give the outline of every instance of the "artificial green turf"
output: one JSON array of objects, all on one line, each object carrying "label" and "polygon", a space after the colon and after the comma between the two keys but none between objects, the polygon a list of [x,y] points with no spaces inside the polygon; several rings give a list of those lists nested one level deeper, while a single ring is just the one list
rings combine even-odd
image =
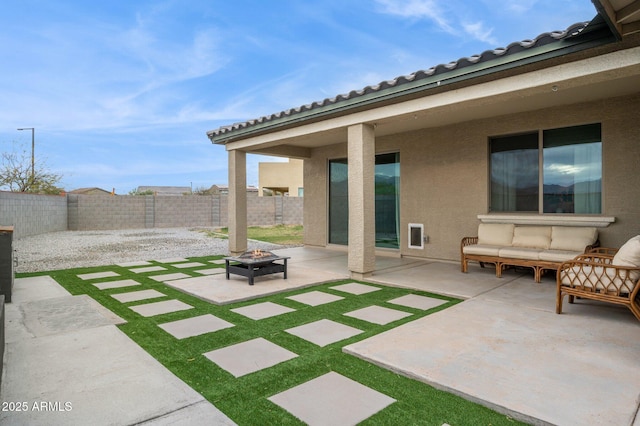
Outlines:
[{"label": "artificial green turf", "polygon": [[[138,275],[127,268],[116,266],[81,268],[17,276],[49,275],[74,295],[87,294],[128,322],[119,328],[162,364],[240,425],[269,424],[302,424],[299,420],[267,399],[276,394],[332,371],[336,372],[393,398],[397,401],[364,421],[366,425],[416,424],[433,425],[502,425],[522,424],[508,417],[449,393],[438,390],[424,383],[407,378],[342,352],[342,347],[454,305],[460,300],[407,289],[371,284],[381,290],[361,295],[352,295],[329,288],[354,280],[338,281],[264,297],[254,300],[220,306],[189,296],[147,276],[180,272],[194,276],[201,276],[195,271],[206,267],[184,269],[153,262],[164,267],[166,271]],[[297,354],[296,358],[263,370],[236,378],[202,355],[207,352],[259,337],[263,338]],[[283,330],[326,318],[364,331],[351,338],[321,347],[288,333]],[[236,325],[213,333],[177,340],[157,325],[205,314],[211,314]],[[378,325],[342,315],[347,312],[373,305],[384,306],[413,314],[387,325]],[[292,308],[296,311],[260,320],[254,320],[231,311],[231,309],[268,301]],[[144,318],[128,307],[176,298],[194,307],[188,310]],[[447,303],[427,311],[391,304],[386,301],[409,294],[416,294],[446,300]],[[286,298],[310,291],[321,291],[341,296],[343,300],[313,307]],[[166,297],[121,304],[110,295],[151,288],[164,293]],[[92,283],[132,279],[142,284],[135,287],[99,290]],[[114,271],[120,276],[84,281],[78,274]],[[224,267],[207,263],[219,257],[189,258],[213,267]]]}]

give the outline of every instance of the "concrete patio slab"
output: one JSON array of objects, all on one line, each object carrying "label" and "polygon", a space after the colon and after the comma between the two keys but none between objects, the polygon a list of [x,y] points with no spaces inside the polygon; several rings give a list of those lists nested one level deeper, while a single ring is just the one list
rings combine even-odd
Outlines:
[{"label": "concrete patio slab", "polygon": [[329,287],[333,290],[344,292],[355,295],[361,295],[381,290],[379,287],[357,283],[353,283],[348,283],[332,287]]},{"label": "concrete patio slab", "polygon": [[[506,287],[501,293],[483,295],[344,348],[345,352],[477,402],[526,422],[565,425],[601,424],[631,425],[637,412],[640,392],[640,369],[636,367],[640,351],[640,326],[629,310],[610,306],[606,309],[579,301],[570,306],[566,314],[557,315],[550,306],[545,310],[538,309],[540,294],[534,294],[532,303],[526,303],[524,288],[520,294],[520,302],[514,305]],[[537,285],[539,289],[546,289],[548,305],[554,306],[554,287]],[[525,287],[530,277],[519,280]]]},{"label": "concrete patio slab", "polygon": [[318,306],[324,304],[331,303],[339,300],[343,300],[345,297],[338,296],[320,291],[311,291],[309,292],[287,297],[287,299],[293,300],[310,306]]},{"label": "concrete patio slab", "polygon": [[79,274],[78,277],[83,280],[89,280],[102,278],[106,278],[119,276],[121,275],[117,273],[112,271],[105,271],[103,272],[91,273],[83,274]]},{"label": "concrete patio slab", "polygon": [[387,303],[423,310],[427,310],[448,303],[448,301],[440,299],[412,294],[402,296],[394,299],[388,300]]},{"label": "concrete patio slab", "polygon": [[157,302],[133,306],[130,306],[129,308],[142,316],[147,317],[186,310],[193,309],[193,306],[187,304],[178,300],[169,300],[165,301]]},{"label": "concrete patio slab", "polygon": [[130,271],[132,272],[140,274],[140,273],[144,273],[161,271],[165,271],[166,269],[165,267],[159,266],[147,266],[149,267],[131,268]]},{"label": "concrete patio slab", "polygon": [[170,334],[178,339],[182,339],[218,331],[224,329],[233,327],[235,325],[210,314],[209,314],[161,324],[158,326]]},{"label": "concrete patio slab", "polygon": [[93,285],[100,290],[104,290],[117,288],[121,288],[141,285],[140,283],[134,280],[130,279],[122,280],[94,283]]},{"label": "concrete patio slab", "polygon": [[49,276],[37,276],[33,277],[23,278],[16,279],[12,292],[12,305],[8,304],[4,306],[17,306],[24,302],[47,299],[71,295],[68,291],[58,284],[54,279]]},{"label": "concrete patio slab", "polygon": [[297,357],[298,355],[262,338],[258,338],[205,353],[204,356],[235,377],[240,377],[281,363]]},{"label": "concrete patio slab", "polygon": [[288,269],[288,279],[284,280],[281,274],[261,276],[256,278],[253,286],[248,285],[247,278],[231,274],[228,281],[224,274],[196,277],[164,282],[169,286],[204,300],[220,305],[253,299],[265,296],[316,285],[323,282],[344,279],[343,275],[321,270],[309,270],[290,265]]},{"label": "concrete patio slab", "polygon": [[268,318],[296,311],[294,309],[271,302],[264,302],[252,305],[231,309],[231,311],[252,319],[257,320]]},{"label": "concrete patio slab", "polygon": [[372,282],[436,293],[448,296],[466,299],[485,293],[506,284],[523,275],[511,272],[505,273],[502,278],[496,278],[495,269],[489,266],[481,269],[478,265],[470,264],[468,273],[461,273],[459,263],[429,262],[389,271],[378,271],[368,280]]},{"label": "concrete patio slab", "polygon": [[159,282],[164,282],[183,279],[192,277],[190,275],[182,273],[173,273],[171,274],[165,274],[161,275],[149,276],[149,278]]},{"label": "concrete patio slab", "polygon": [[347,316],[363,320],[374,324],[385,325],[398,320],[412,315],[411,313],[378,306],[371,306],[360,309],[343,314]]},{"label": "concrete patio slab", "polygon": [[214,406],[207,401],[202,401],[181,409],[172,412],[157,418],[156,418],[136,424],[139,426],[183,426],[204,425],[231,426],[236,424]]},{"label": "concrete patio slab", "polygon": [[362,330],[330,320],[324,319],[285,330],[288,333],[296,336],[322,347],[357,335],[363,332]]},{"label": "concrete patio slab", "polygon": [[[85,308],[92,305],[84,297],[67,295],[73,302],[65,303],[60,296],[66,293],[51,277],[16,278],[12,303],[5,306],[7,317],[5,360],[0,393],[3,401],[25,401],[29,407],[28,411],[0,411],[0,424],[13,425],[47,426],[52,424],[81,425],[145,424],[154,425],[175,424],[164,419],[175,419],[178,423],[205,418],[213,424],[234,424],[229,419],[199,394],[177,378],[113,325],[103,325],[80,318],[67,320],[74,322],[74,327],[60,327],[40,321],[44,328],[33,334],[27,331],[36,320],[32,317],[39,308],[46,309],[47,298],[57,308],[50,311],[62,324],[65,306],[71,309],[68,316],[96,317]],[[56,404],[57,410],[35,411],[33,405],[43,401]],[[43,302],[39,305],[31,304],[39,301]]]},{"label": "concrete patio slab", "polygon": [[394,399],[335,372],[331,372],[324,375],[268,398],[272,402],[286,410],[305,423],[312,426],[329,425],[356,425],[395,402]]},{"label": "concrete patio slab", "polygon": [[166,296],[165,294],[153,289],[144,290],[122,293],[117,294],[113,294],[110,296],[122,303],[126,303],[157,298]]}]

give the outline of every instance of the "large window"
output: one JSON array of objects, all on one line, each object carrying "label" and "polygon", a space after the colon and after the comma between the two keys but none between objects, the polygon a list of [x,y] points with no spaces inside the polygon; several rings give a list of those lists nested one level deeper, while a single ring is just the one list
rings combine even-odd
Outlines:
[{"label": "large window", "polygon": [[[376,247],[399,248],[399,190],[400,166],[398,153],[376,155],[375,162],[375,228]],[[349,224],[348,213],[348,167],[346,158],[329,161],[329,243],[347,245]]]},{"label": "large window", "polygon": [[601,184],[602,176],[602,148],[600,124],[587,125],[556,129],[518,135],[490,138],[491,181],[490,210],[496,212],[576,213],[581,214],[600,214],[602,210]]}]

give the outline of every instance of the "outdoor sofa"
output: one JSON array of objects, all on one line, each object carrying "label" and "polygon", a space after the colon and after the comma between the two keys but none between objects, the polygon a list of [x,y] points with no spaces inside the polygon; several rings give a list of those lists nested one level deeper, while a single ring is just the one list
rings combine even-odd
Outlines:
[{"label": "outdoor sofa", "polygon": [[556,313],[561,314],[564,295],[568,295],[569,303],[573,303],[575,297],[602,301],[627,306],[640,321],[640,234],[625,243],[619,250],[607,248],[598,248],[589,253],[578,256],[574,259],[563,263],[558,270],[557,277]]},{"label": "outdoor sofa", "polygon": [[513,266],[533,268],[535,282],[540,282],[541,277],[546,270],[557,271],[561,264],[591,250],[599,245],[597,228],[591,227],[570,226],[518,225],[503,223],[496,224],[480,223],[478,229],[478,237],[464,237],[461,242],[461,271],[467,273],[469,261],[478,261],[483,268],[485,263],[494,264],[496,268],[496,276],[501,278],[503,269]]}]

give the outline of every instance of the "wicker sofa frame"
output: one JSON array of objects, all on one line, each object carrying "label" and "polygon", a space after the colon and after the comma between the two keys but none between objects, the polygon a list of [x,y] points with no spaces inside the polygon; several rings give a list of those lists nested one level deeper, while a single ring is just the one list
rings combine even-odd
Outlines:
[{"label": "wicker sofa frame", "polygon": [[[522,267],[531,268],[534,273],[534,279],[537,283],[541,282],[541,278],[545,272],[551,270],[556,272],[562,264],[561,262],[512,258],[476,254],[464,253],[464,247],[470,245],[478,244],[478,236],[473,237],[464,237],[461,241],[460,251],[461,259],[461,272],[468,273],[468,261],[475,261],[479,262],[480,266],[484,268],[484,264],[491,264],[495,265],[496,272],[496,276],[500,278],[504,270],[510,267]],[[599,240],[593,244],[585,247],[584,253],[588,253],[599,246]]]},{"label": "wicker sofa frame", "polygon": [[583,298],[627,306],[638,320],[640,320],[640,278],[633,278],[640,275],[640,268],[636,267],[621,266],[613,265],[612,262],[617,249],[607,248],[596,248],[585,254],[579,256],[574,259],[561,264],[557,271],[556,314],[562,313],[563,301],[564,296],[568,296],[568,303],[574,303],[575,298]]}]

